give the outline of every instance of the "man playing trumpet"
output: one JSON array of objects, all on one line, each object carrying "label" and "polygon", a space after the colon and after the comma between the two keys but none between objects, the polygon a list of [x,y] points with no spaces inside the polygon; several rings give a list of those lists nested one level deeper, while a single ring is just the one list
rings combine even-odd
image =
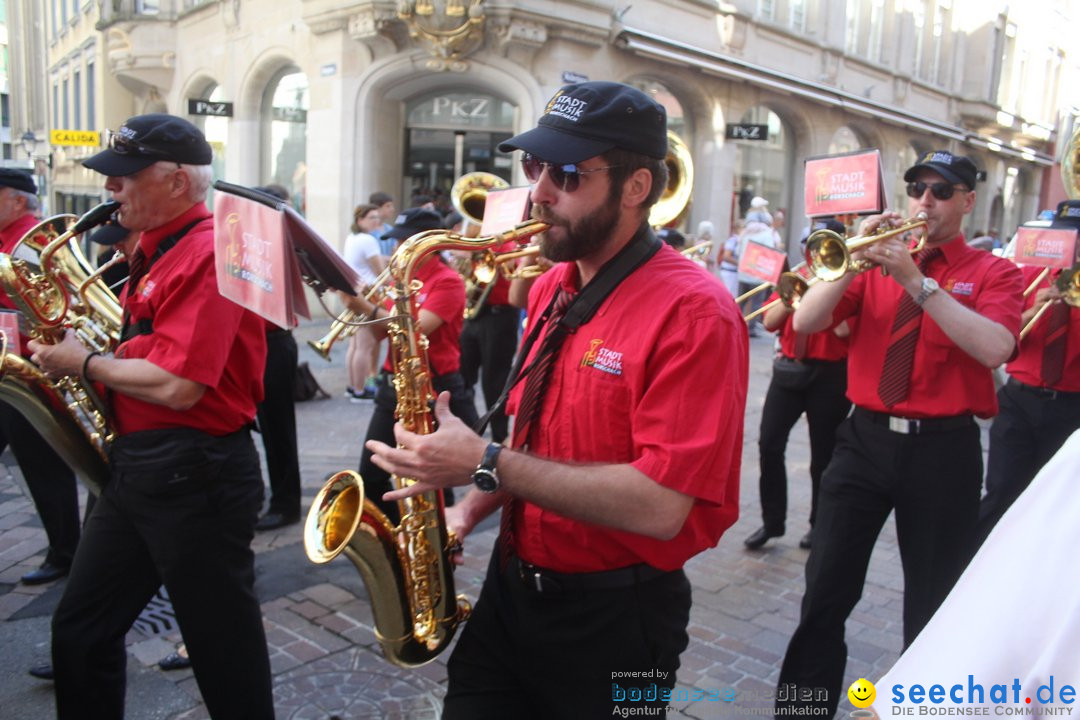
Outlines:
[{"label": "man playing trumpet", "polygon": [[[822,479],[812,549],[806,566],[806,587],[800,622],[791,640],[780,672],[780,687],[826,688],[828,700],[818,703],[831,718],[837,709],[847,655],[843,624],[860,597],[871,552],[883,524],[894,507],[904,578],[904,646],[910,644],[940,604],[961,572],[977,518],[982,475],[980,432],[973,417],[992,417],[998,409],[990,370],[1015,355],[1021,307],[1021,274],[1012,263],[967,246],[960,225],[975,203],[976,166],[969,159],[943,150],[927,153],[905,173],[910,215],[926,215],[926,248],[914,256],[898,232],[854,254],[886,270],[846,274],[834,282],[818,282],[808,290],[793,318],[797,332],[817,332],[842,319],[854,317],[848,361],[848,396],[856,408],[838,429],[836,449]],[[868,217],[859,228],[862,236],[900,222],[898,213]],[[777,702],[778,707],[802,701]]]}]

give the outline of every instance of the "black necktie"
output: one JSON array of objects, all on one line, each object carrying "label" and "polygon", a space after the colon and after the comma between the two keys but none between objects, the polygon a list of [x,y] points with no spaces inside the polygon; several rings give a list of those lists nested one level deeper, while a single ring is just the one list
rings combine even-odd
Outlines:
[{"label": "black necktie", "polygon": [[[898,305],[879,382],[878,395],[886,407],[892,407],[907,398],[910,388],[911,373],[921,324],[922,309],[907,292],[904,292]],[[928,264],[942,252],[939,248],[929,248],[920,252],[916,259],[916,263],[920,271],[924,271]]]}]

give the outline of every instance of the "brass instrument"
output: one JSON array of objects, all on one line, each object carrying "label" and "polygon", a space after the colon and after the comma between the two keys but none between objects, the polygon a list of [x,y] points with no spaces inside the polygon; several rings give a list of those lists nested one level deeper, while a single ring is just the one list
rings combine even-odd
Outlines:
[{"label": "brass instrument", "polygon": [[874,267],[874,263],[853,260],[852,253],[886,239],[913,231],[921,227],[923,230],[916,245],[910,249],[911,254],[916,254],[925,247],[927,221],[923,212],[912,218],[904,221],[900,226],[881,228],[870,234],[846,239],[834,231],[823,229],[813,232],[807,239],[805,251],[806,262],[817,279],[831,282],[839,279],[849,272],[859,273]]},{"label": "brass instrument", "polygon": [[[808,281],[793,270],[782,273],[776,284],[776,290],[779,297],[745,316],[744,321],[749,322],[759,315],[764,313],[779,303],[791,309],[797,309],[802,297],[806,292],[811,284],[819,280],[815,277]],[[803,266],[801,265],[795,268],[797,269]]]},{"label": "brass instrument", "polygon": [[[493,174],[479,171],[466,174],[457,179],[450,190],[450,197],[452,205],[466,221],[466,226],[473,225],[479,226],[482,222],[486,206],[487,194],[494,190],[506,189],[510,186],[505,180]],[[474,253],[470,261],[459,263],[458,270],[466,283],[466,307],[464,313],[465,319],[471,319],[477,316],[493,286],[496,276],[494,272],[484,267],[478,254]]]},{"label": "brass instrument", "polygon": [[[1055,286],[1061,293],[1060,301],[1074,307],[1080,307],[1080,262],[1071,268],[1063,270],[1055,281]],[[1019,340],[1022,341],[1046,312],[1057,300],[1051,300],[1044,303],[1023,327],[1019,335]],[[1039,282],[1046,275],[1040,274],[1033,286]]]},{"label": "brass instrument", "polygon": [[[429,662],[448,646],[459,624],[466,620],[471,608],[465,597],[455,597],[450,553],[456,542],[446,527],[441,493],[432,491],[397,501],[402,521],[395,528],[380,509],[364,497],[362,479],[355,472],[345,471],[334,475],[318,493],[304,522],[304,545],[309,560],[325,564],[343,551],[358,569],[371,597],[376,635],[388,661],[408,668]],[[435,399],[427,357],[427,340],[418,329],[417,295],[421,285],[415,278],[416,267],[428,256],[442,250],[480,251],[512,241],[521,241],[547,228],[546,224],[531,220],[501,234],[473,239],[442,230],[425,231],[406,240],[391,257],[389,270],[393,280],[389,292],[395,303],[396,315],[387,322],[397,398],[396,417],[403,426],[414,433],[428,434],[435,430],[431,404]],[[392,486],[400,489],[416,482],[410,477],[392,476]]]},{"label": "brass instrument", "polygon": [[[0,284],[26,320],[28,336],[46,343],[58,343],[70,327],[80,342],[90,350],[108,353],[119,340],[123,316],[118,300],[88,263],[76,241],[77,236],[108,220],[119,206],[114,201],[99,205],[78,219],[68,214],[47,219],[27,232],[15,247],[12,255],[0,254]],[[21,412],[95,494],[99,492],[109,476],[105,452],[114,435],[103,404],[92,385],[79,376],[68,376],[54,382],[23,358],[7,352],[6,339],[0,354],[0,397]]]},{"label": "brass instrument", "polygon": [[[351,337],[366,320],[362,314],[346,309],[333,321],[328,332],[318,340],[309,340],[308,345],[321,357],[327,361],[331,361],[330,352],[333,345],[339,340]],[[380,274],[364,296],[365,301],[380,303],[385,294],[387,281],[390,278],[388,269],[380,273]]]},{"label": "brass instrument", "polygon": [[668,144],[668,152],[664,161],[668,169],[668,179],[667,186],[656,203],[650,210],[648,222],[652,227],[663,227],[673,222],[683,213],[689,202],[692,191],[694,174],[693,161],[688,148],[679,136],[669,130],[667,134]]},{"label": "brass instrument", "polygon": [[712,250],[713,243],[711,241],[705,241],[695,244],[680,251],[680,254],[700,264],[704,265],[706,259]]},{"label": "brass instrument", "polygon": [[1061,172],[1063,184],[1067,197],[1074,199],[1080,198],[1080,124],[1075,129],[1063,153],[1061,165]]}]

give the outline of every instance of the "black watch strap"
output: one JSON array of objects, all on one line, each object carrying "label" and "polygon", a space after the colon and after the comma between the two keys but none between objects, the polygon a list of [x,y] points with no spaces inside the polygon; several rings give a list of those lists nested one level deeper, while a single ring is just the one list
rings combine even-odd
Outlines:
[{"label": "black watch strap", "polygon": [[486,448],[482,460],[472,475],[472,481],[482,492],[493,493],[498,490],[500,484],[496,469],[496,465],[499,454],[504,447],[498,442],[490,442]]}]

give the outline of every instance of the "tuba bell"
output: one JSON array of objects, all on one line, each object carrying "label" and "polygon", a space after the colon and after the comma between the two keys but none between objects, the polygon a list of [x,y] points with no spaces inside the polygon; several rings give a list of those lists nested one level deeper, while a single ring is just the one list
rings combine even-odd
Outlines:
[{"label": "tuba bell", "polygon": [[649,215],[649,224],[654,227],[667,226],[678,218],[687,207],[692,192],[694,176],[693,162],[688,148],[679,136],[669,130],[667,135],[668,141],[668,152],[664,161],[668,170],[668,182],[657,203],[653,205]]}]

